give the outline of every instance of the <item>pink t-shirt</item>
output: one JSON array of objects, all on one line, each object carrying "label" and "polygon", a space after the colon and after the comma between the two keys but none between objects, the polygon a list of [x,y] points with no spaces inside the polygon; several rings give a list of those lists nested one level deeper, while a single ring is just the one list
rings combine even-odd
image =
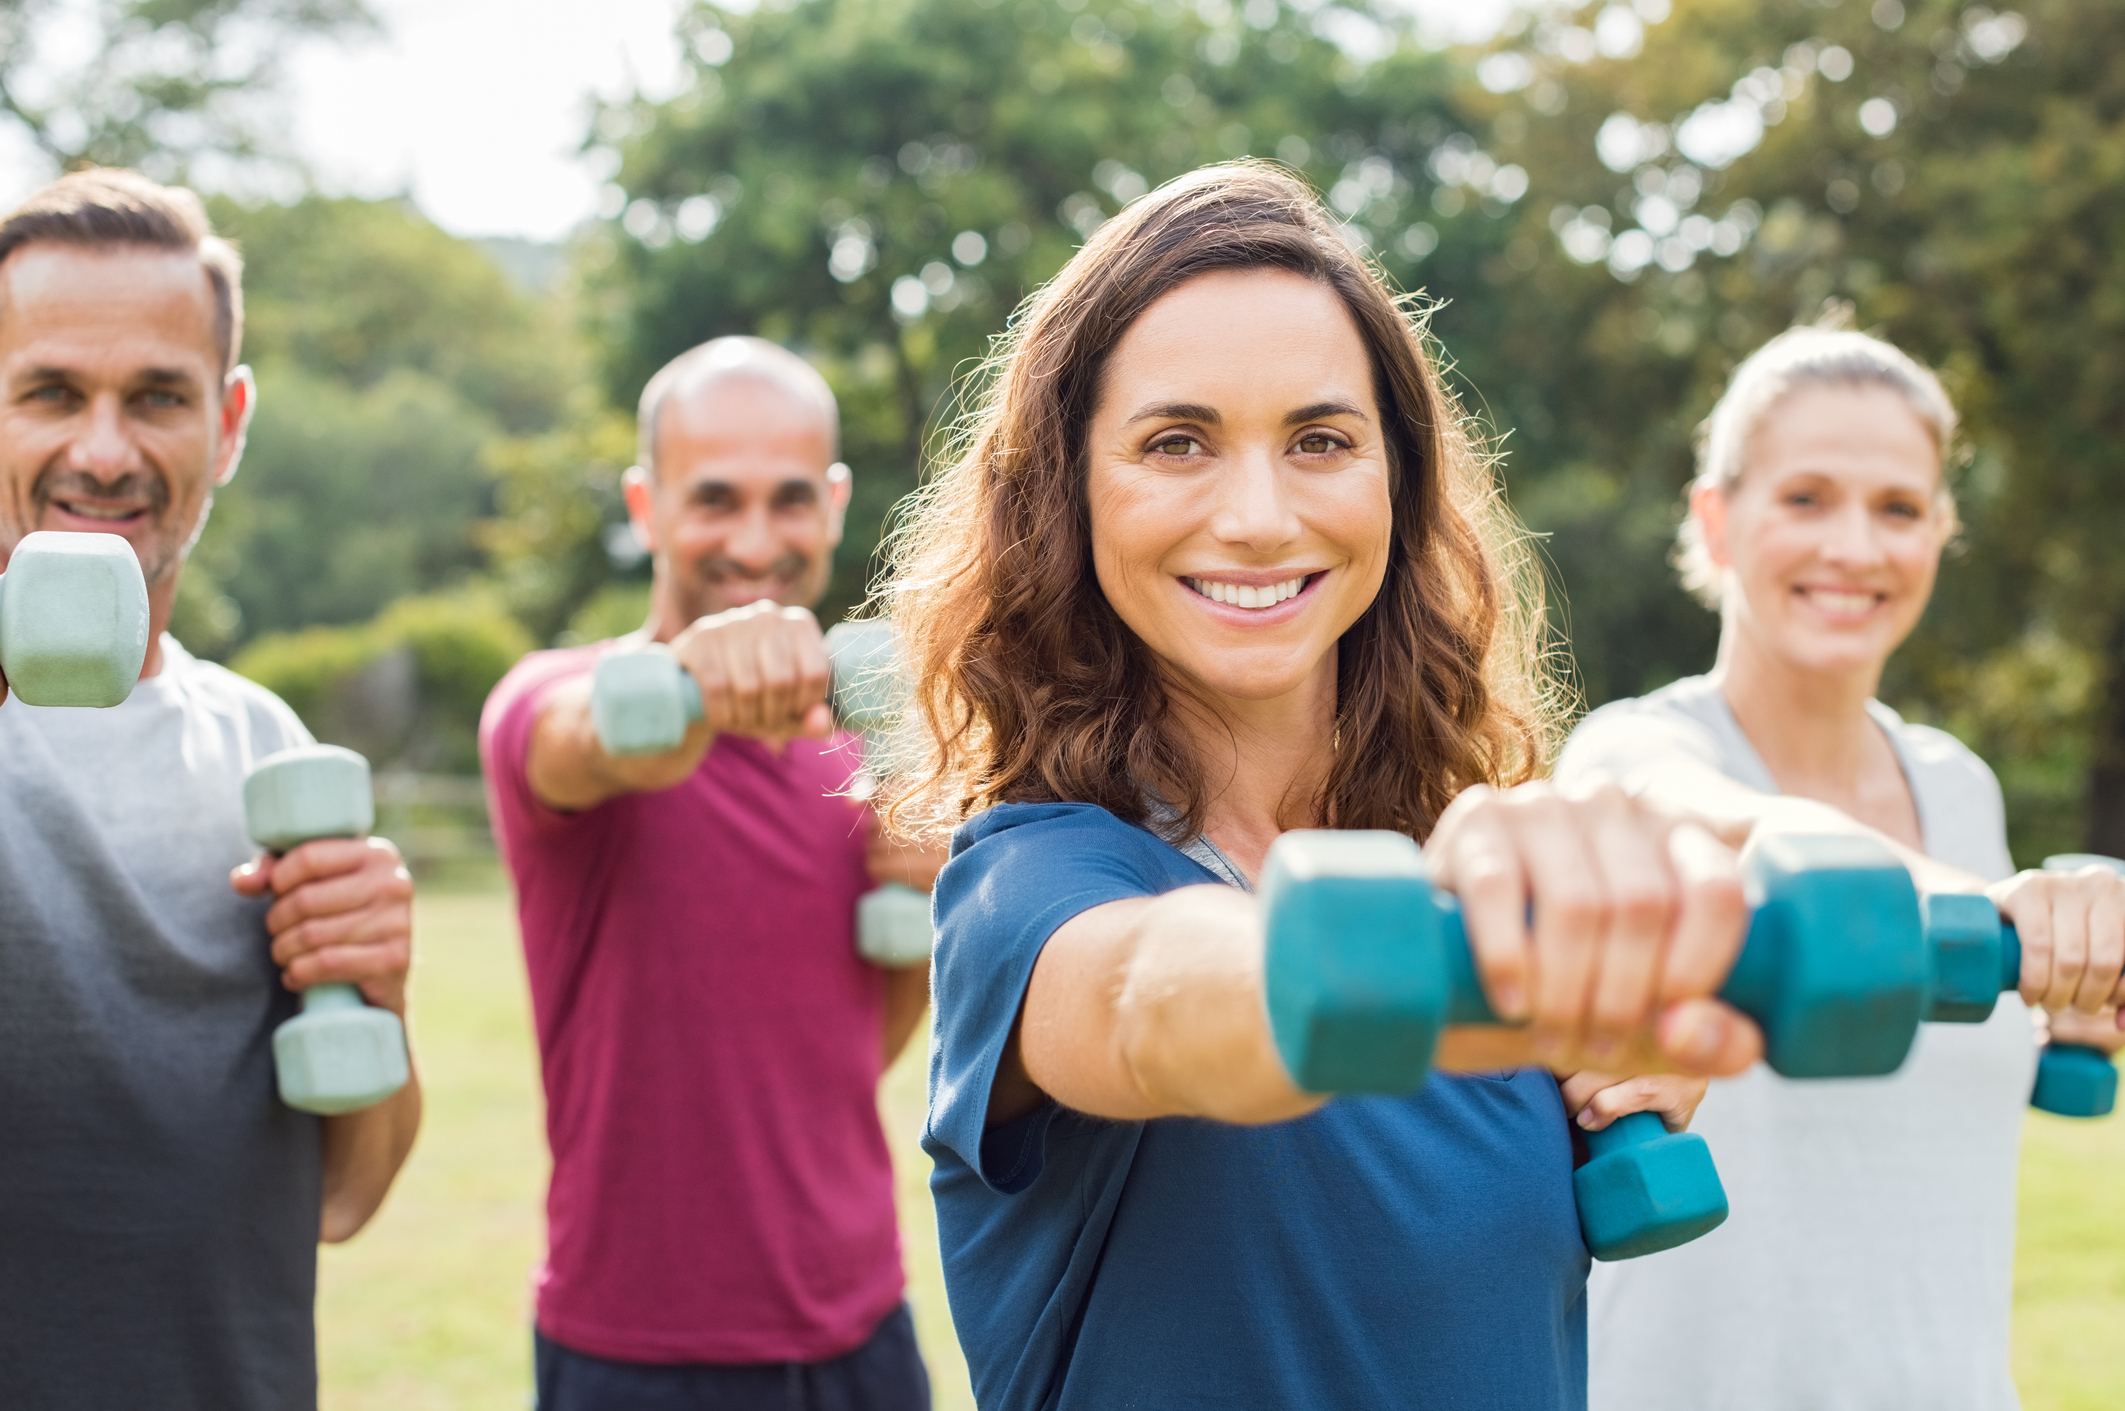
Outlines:
[{"label": "pink t-shirt", "polygon": [[742,1363],[824,1360],[858,1347],[903,1296],[889,1157],[875,1103],[882,1062],[883,976],[854,951],[854,905],[868,882],[859,807],[839,796],[859,759],[853,739],[794,742],[783,757],[751,739],[722,737],[687,782],[662,792],[627,795],[574,815],[549,810],[532,796],[524,774],[531,729],[552,686],[587,673],[608,644],[528,655],[495,689],[482,716],[481,745],[498,839],[515,880],[545,1085],[553,1169],[548,1198],[549,1254],[538,1279],[536,1323],[548,1337],[579,1351],[620,1361]]}]

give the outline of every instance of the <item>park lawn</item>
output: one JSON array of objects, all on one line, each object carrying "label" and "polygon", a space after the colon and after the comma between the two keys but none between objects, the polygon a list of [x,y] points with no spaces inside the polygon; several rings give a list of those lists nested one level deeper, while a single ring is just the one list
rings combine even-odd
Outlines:
[{"label": "park lawn", "polygon": [[[429,892],[419,901],[414,1023],[428,1107],[422,1139],[385,1208],[359,1239],[321,1254],[318,1311],[323,1406],[328,1411],[444,1411],[525,1407],[530,1404],[529,1275],[539,1255],[546,1159],[525,984],[509,897],[492,888]],[[2032,1114],[2024,1145],[2015,1316],[2015,1368],[2027,1411],[2112,1411],[2125,1404],[2125,1360],[2116,1357],[2114,1331],[2125,1318],[2125,1204],[2116,1199],[2125,1170],[2125,1119],[2078,1123]],[[924,1097],[919,1043],[890,1071],[880,1099],[894,1160],[911,1301],[942,1411],[973,1406],[944,1297],[920,1134]]]}]

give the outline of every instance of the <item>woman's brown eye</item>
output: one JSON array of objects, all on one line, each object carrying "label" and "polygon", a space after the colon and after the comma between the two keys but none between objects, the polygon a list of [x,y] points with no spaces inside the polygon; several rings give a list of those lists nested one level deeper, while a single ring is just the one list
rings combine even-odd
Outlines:
[{"label": "woman's brown eye", "polygon": [[1325,435],[1312,435],[1301,439],[1299,445],[1300,449],[1307,454],[1326,454],[1335,448],[1337,443]]},{"label": "woman's brown eye", "polygon": [[1154,449],[1165,455],[1181,456],[1193,453],[1196,449],[1196,444],[1191,438],[1177,437],[1157,443]]}]

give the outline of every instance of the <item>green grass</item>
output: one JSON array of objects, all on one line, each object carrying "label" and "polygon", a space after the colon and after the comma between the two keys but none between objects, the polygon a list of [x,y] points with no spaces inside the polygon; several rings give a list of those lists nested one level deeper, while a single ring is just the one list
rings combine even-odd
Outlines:
[{"label": "green grass", "polygon": [[[383,1212],[356,1241],[323,1251],[320,1270],[319,1333],[325,1411],[466,1411],[529,1405],[529,1275],[541,1251],[541,1204],[547,1165],[525,983],[510,902],[501,892],[429,890],[419,902],[414,1026],[429,1109],[422,1139]],[[2125,1203],[2117,1199],[2125,1169],[2125,1118],[2079,1123],[2032,1114],[2024,1143],[2015,1308],[2015,1367],[2027,1411],[2112,1411],[2125,1404],[2125,1365],[2111,1350],[2125,1314]],[[925,1097],[919,1043],[890,1071],[880,1104],[893,1154],[911,1299],[941,1411],[973,1406],[944,1297],[924,1158],[917,1145]]]}]

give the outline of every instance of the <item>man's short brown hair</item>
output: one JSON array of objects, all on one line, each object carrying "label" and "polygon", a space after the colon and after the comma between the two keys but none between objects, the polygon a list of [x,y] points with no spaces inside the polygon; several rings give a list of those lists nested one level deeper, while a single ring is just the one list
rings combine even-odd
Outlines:
[{"label": "man's short brown hair", "polygon": [[21,247],[39,242],[97,249],[129,245],[196,254],[207,275],[216,301],[216,338],[225,375],[236,366],[242,334],[241,258],[234,246],[215,235],[200,199],[187,188],[162,186],[132,171],[111,168],[92,168],[68,174],[31,196],[0,222],[0,264]]}]

